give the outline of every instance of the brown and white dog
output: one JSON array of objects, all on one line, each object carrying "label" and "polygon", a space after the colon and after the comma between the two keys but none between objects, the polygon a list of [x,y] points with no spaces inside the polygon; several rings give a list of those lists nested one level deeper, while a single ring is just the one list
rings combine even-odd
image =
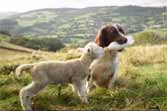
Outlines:
[{"label": "brown and white dog", "polygon": [[[129,42],[125,33],[125,32],[121,26],[116,24],[117,25],[107,25],[102,28],[98,33],[96,37],[95,42],[100,46],[104,48],[105,48],[105,55],[104,57],[99,59],[93,63],[92,64],[90,67],[90,73],[89,82],[90,80],[88,87],[91,89],[94,81],[95,84],[93,85],[96,85],[107,88],[111,88],[115,80],[117,75],[118,59],[118,52],[122,51],[126,43]],[[114,48],[119,47],[118,49],[119,50],[114,49]],[[130,45],[133,41],[130,40]],[[119,45],[120,44],[121,47],[120,48]],[[109,52],[108,50],[109,48]],[[113,48],[114,50],[112,50]]]},{"label": "brown and white dog", "polygon": [[107,25],[102,27],[98,33],[95,39],[95,41],[99,46],[103,47],[103,48],[108,46],[111,42],[115,42],[115,41],[119,43],[119,44],[123,44],[127,42],[127,38],[126,37],[125,32],[121,26],[117,24],[113,25]]}]

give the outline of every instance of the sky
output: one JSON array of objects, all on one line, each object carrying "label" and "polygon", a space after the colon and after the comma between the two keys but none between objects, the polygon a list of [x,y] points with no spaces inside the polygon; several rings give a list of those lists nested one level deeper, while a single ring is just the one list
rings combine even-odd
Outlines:
[{"label": "sky", "polygon": [[48,8],[63,8],[67,7],[74,8],[94,7],[95,6],[116,6],[114,5],[118,6],[131,5],[148,6],[167,6],[167,0],[0,0],[0,12],[23,12],[37,9]]}]

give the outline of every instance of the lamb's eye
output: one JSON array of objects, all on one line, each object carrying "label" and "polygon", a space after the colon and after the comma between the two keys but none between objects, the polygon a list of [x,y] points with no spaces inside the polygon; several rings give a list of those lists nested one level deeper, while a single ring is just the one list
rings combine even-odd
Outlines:
[{"label": "lamb's eye", "polygon": [[88,48],[87,51],[88,52],[90,52],[92,50]]}]

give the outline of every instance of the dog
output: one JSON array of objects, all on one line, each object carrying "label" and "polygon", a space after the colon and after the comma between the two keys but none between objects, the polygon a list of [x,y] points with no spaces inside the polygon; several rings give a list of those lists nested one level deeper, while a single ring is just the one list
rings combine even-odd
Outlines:
[{"label": "dog", "polygon": [[[101,58],[92,64],[90,68],[90,75],[87,80],[91,82],[88,82],[89,85],[87,86],[91,89],[90,90],[93,88],[92,81],[95,81],[96,85],[107,88],[111,88],[116,79],[117,75],[118,61],[118,52],[120,52],[125,48],[124,47],[118,48],[118,50],[113,50],[106,52],[106,55],[109,54],[107,61],[100,60]],[[111,46],[110,47],[110,48],[113,47],[117,48],[114,45],[117,43],[123,46],[124,43],[125,45],[128,41],[127,36],[125,32],[121,26],[117,24],[114,25],[110,24],[101,28],[96,37],[95,42],[100,46],[104,48]],[[105,63],[100,63],[102,62],[107,62]],[[101,64],[101,68],[100,66]],[[114,44],[111,44],[112,43]],[[98,64],[100,65],[97,65]]]},{"label": "dog", "polygon": [[123,44],[119,44],[118,42],[113,42],[108,45],[110,46],[105,47],[104,50],[104,55],[100,58],[94,61],[90,66],[90,79],[88,83],[87,92],[89,92],[89,88],[91,88],[94,86],[92,85],[99,86],[107,88],[111,88],[113,84],[113,79],[112,79],[114,72],[113,74],[114,68],[113,70],[114,65],[113,67],[114,64],[111,64],[111,60],[112,62],[116,56],[118,51],[128,46],[133,44],[134,42],[134,40],[132,36],[128,36],[127,38],[127,42]]}]

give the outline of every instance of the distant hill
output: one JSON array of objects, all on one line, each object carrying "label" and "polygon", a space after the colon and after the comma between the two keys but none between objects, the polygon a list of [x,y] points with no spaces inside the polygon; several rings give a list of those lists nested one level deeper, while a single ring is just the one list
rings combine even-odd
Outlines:
[{"label": "distant hill", "polygon": [[165,7],[160,8],[154,7],[149,7],[129,6],[125,6],[121,7],[115,6],[111,6],[113,7],[94,7],[79,9],[68,8],[54,9],[46,9],[36,10],[24,13],[17,14],[13,16],[11,16],[7,19],[4,19],[0,21],[0,30],[7,30],[13,35],[18,35],[34,37],[57,37],[63,41],[68,43],[71,42],[76,43],[74,42],[81,43],[86,41],[84,40],[93,40],[97,31],[102,25],[110,23],[119,23],[130,33],[141,31],[147,28],[153,27],[157,28],[162,27],[166,27],[167,25],[167,12],[165,12]]},{"label": "distant hill", "polygon": [[0,12],[0,19],[5,19],[11,16],[18,14],[17,12]]},{"label": "distant hill", "polygon": [[0,48],[12,50],[23,52],[32,52],[32,50],[50,51],[54,52],[60,50],[60,49],[65,47],[65,45],[57,38],[41,38],[35,37],[37,38],[16,37],[12,37],[7,35],[1,34],[0,35]]}]

